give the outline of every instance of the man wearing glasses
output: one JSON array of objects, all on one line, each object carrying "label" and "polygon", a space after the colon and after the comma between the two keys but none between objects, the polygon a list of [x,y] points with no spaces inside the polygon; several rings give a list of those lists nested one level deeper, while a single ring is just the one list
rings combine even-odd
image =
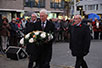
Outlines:
[{"label": "man wearing glasses", "polygon": [[75,68],[80,68],[80,67],[84,68],[88,68],[88,67],[84,59],[84,55],[85,56],[88,54],[90,46],[90,41],[91,39],[89,27],[85,24],[83,23],[80,15],[75,15],[74,18],[74,22],[70,28],[69,30],[70,34],[70,46],[69,46],[71,50],[72,54],[72,55],[76,57],[76,61]]},{"label": "man wearing glasses", "polygon": [[[33,45],[29,44],[27,44],[26,47],[26,51],[29,56],[29,59],[28,68],[32,68],[33,66],[34,60],[35,62],[37,57],[36,56],[36,52],[37,50],[35,46],[34,47],[34,43]],[[25,30],[25,34],[29,33],[30,32],[35,31],[36,23],[38,23],[37,18],[37,17],[36,13],[32,13],[34,14],[31,14],[31,20],[29,24],[28,25]],[[36,68],[36,66],[34,67]]]},{"label": "man wearing glasses", "polygon": [[28,25],[25,30],[25,34],[26,34],[35,30],[35,25],[38,21],[37,20],[37,14],[36,13],[32,13],[31,15],[31,19],[29,24]]}]

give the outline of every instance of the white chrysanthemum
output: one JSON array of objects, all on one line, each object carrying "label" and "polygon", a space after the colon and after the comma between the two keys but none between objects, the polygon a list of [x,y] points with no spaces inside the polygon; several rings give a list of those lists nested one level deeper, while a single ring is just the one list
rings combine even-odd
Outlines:
[{"label": "white chrysanthemum", "polygon": [[49,42],[51,39],[53,39],[53,35],[51,33],[48,37]]},{"label": "white chrysanthemum", "polygon": [[35,33],[35,35],[39,35],[39,33],[41,32],[37,31],[33,33]]},{"label": "white chrysanthemum", "polygon": [[51,39],[53,39],[53,35],[52,34],[50,35]]},{"label": "white chrysanthemum", "polygon": [[24,43],[24,38],[23,38],[20,40],[20,44],[23,45]]},{"label": "white chrysanthemum", "polygon": [[48,37],[50,35],[48,32]]},{"label": "white chrysanthemum", "polygon": [[46,33],[44,32],[42,32],[40,36],[42,37],[40,38],[45,38],[46,37]]},{"label": "white chrysanthemum", "polygon": [[30,33],[28,33],[25,37],[25,39],[28,39],[30,37]]},{"label": "white chrysanthemum", "polygon": [[33,43],[34,41],[34,39],[32,37],[30,40],[29,38],[29,43]]}]

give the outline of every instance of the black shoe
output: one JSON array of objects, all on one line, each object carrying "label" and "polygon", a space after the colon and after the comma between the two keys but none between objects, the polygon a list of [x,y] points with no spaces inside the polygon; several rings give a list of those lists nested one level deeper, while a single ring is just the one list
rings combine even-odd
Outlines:
[{"label": "black shoe", "polygon": [[37,68],[39,67],[35,65],[33,68]]}]

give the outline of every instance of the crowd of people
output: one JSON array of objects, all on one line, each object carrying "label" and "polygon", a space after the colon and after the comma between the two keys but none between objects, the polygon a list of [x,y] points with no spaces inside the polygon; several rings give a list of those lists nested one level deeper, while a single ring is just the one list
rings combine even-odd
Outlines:
[{"label": "crowd of people", "polygon": [[[65,42],[63,41],[68,42],[70,42],[71,44],[72,55],[77,56],[77,58],[78,59],[76,64],[76,68],[79,68],[80,64],[81,65],[79,61],[81,60],[86,67],[84,68],[87,68],[87,66],[84,60],[83,61],[83,53],[85,56],[88,52],[88,51],[87,49],[85,55],[83,52],[82,56],[79,56],[79,52],[78,55],[75,55],[77,54],[73,52],[77,52],[77,50],[73,50],[72,45],[74,46],[77,42],[72,40],[75,40],[76,39],[72,37],[77,35],[75,34],[77,30],[76,30],[74,34],[74,29],[76,28],[75,26],[71,32],[70,29],[70,28],[75,25],[76,20],[79,18],[80,18],[81,20],[81,17],[79,16],[77,16],[78,18],[70,19],[69,21],[69,19],[65,20],[65,18],[62,19],[54,18],[47,20],[47,14],[46,10],[42,10],[40,13],[40,19],[38,18],[37,17],[36,13],[31,14],[31,19],[24,20],[26,19],[22,18],[13,18],[11,22],[10,23],[6,17],[2,19],[2,22],[0,22],[0,39],[1,43],[0,43],[3,51],[5,51],[6,50],[8,46],[20,46],[19,43],[20,39],[25,35],[23,34],[26,34],[32,31],[37,30],[41,30],[46,32],[50,32],[49,31],[56,33],[53,35],[55,36],[54,41],[55,42],[62,42],[60,41]],[[52,40],[51,42],[44,44],[46,45],[48,45],[41,48],[37,48],[37,49],[36,51],[36,47],[33,46],[32,48],[28,45],[26,50],[29,55],[30,59],[29,60],[28,68],[32,68],[33,64],[33,62],[36,62],[36,64],[35,68],[37,67],[40,68],[49,68],[50,66],[49,61],[50,63],[52,52]],[[81,32],[83,35],[80,34],[80,32],[77,34],[80,35],[81,39],[83,39],[82,36],[85,34],[83,34],[86,31],[87,36],[84,43],[86,43],[86,41],[88,41],[86,45],[88,45],[89,48],[90,40],[90,38],[88,42],[89,34],[90,32],[91,38],[92,39],[98,39],[102,40],[102,20],[95,19],[93,22],[92,19],[88,20],[84,19],[80,21],[77,24],[81,22],[82,23],[86,25],[87,25],[90,30],[91,31],[87,33],[86,28],[87,30],[87,27],[83,27],[82,29],[84,32]],[[41,24],[42,22],[46,24],[43,26],[47,28],[43,29],[41,28]],[[80,27],[83,26],[79,24],[78,26]],[[37,54],[34,52],[35,50],[37,53]],[[69,33],[72,32],[72,35]],[[74,44],[72,43],[74,42],[75,42]],[[47,60],[44,59],[48,58],[47,59]],[[51,23],[48,22],[53,22]],[[79,30],[79,28],[77,29]],[[74,41],[72,42],[70,41]],[[82,59],[80,59],[81,57]],[[83,30],[84,29],[86,30]],[[78,44],[79,46],[79,43]]]},{"label": "crowd of people", "polygon": [[10,44],[10,46],[17,46],[21,37],[23,36],[23,31],[25,27],[25,22],[27,22],[22,19],[18,18],[14,19],[14,17],[10,23],[6,17],[5,16],[2,20],[2,22],[0,22],[1,25],[0,30],[0,37],[1,43],[0,43],[3,50],[4,52]]},{"label": "crowd of people", "polygon": [[[29,19],[19,18],[13,18],[11,22],[10,23],[6,17],[5,16],[2,20],[2,22],[0,24],[2,24],[0,28],[0,36],[2,43],[1,42],[3,50],[5,50],[9,45],[12,46],[18,46],[18,43],[22,36],[23,36],[24,32],[25,29],[27,29],[25,28],[29,26],[29,24],[32,24],[32,20],[34,19],[30,18],[32,19],[27,18]],[[70,38],[68,30],[71,24],[73,24],[74,20],[72,19],[68,20],[70,19],[65,20],[65,18],[61,19],[55,18],[50,19],[48,20],[54,23],[53,24],[55,25],[55,35],[56,39],[55,37],[55,42],[69,42],[69,38]],[[85,20],[87,19],[83,19],[83,21],[87,21],[88,22],[84,24],[87,24],[89,26],[91,33],[91,38],[94,39],[98,39],[102,40],[102,22],[101,18],[99,21],[96,17],[94,21],[91,20],[93,19]],[[38,21],[40,21],[39,17],[37,20]]]}]

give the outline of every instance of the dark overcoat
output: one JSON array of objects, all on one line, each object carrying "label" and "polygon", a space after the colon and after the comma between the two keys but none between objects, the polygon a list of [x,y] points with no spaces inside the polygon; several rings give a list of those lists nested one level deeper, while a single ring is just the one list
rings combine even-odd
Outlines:
[{"label": "dark overcoat", "polygon": [[[52,44],[53,40],[52,40],[48,42],[38,46],[35,44],[28,44],[26,48],[27,53],[33,55],[32,59],[33,58],[32,60],[35,60],[40,59],[42,61],[48,61],[48,63],[51,59],[52,55]],[[38,22],[35,24],[33,29],[35,30],[44,31],[48,33],[50,33],[48,32],[54,33],[55,29],[55,27],[53,23],[49,21],[47,21],[46,24],[46,26],[44,30],[43,30],[41,26],[41,22]],[[30,32],[32,30],[31,28]],[[28,32],[28,31],[27,30],[27,32]]]},{"label": "dark overcoat", "polygon": [[74,25],[70,27],[70,46],[69,46],[71,50],[73,56],[84,56],[88,54],[90,46],[90,42],[91,38],[89,27],[85,24],[82,23],[78,26]]}]

